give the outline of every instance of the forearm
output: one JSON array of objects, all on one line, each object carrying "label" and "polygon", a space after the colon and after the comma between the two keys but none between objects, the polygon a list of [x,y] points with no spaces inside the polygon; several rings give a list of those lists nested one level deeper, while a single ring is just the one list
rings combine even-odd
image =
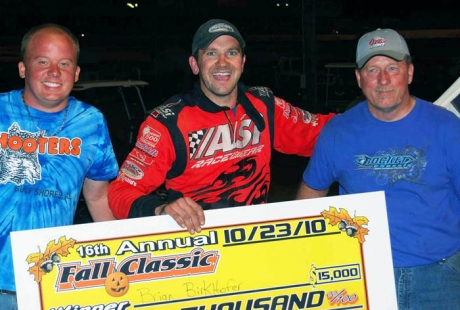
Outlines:
[{"label": "forearm", "polygon": [[100,200],[94,201],[86,201],[87,206],[92,218],[94,222],[107,221],[112,220],[116,220],[110,208],[109,207],[107,197],[104,198],[106,199],[102,198]]},{"label": "forearm", "polygon": [[131,206],[128,214],[128,218],[133,218],[150,216],[159,215],[162,211],[165,205],[164,201],[159,195],[155,194],[151,194],[149,195],[141,196],[134,201]]},{"label": "forearm", "polygon": [[112,220],[116,219],[113,214],[109,206],[108,199],[108,191],[109,181],[96,181],[89,179],[85,179],[83,186],[83,195],[84,199],[92,218],[95,222]]}]

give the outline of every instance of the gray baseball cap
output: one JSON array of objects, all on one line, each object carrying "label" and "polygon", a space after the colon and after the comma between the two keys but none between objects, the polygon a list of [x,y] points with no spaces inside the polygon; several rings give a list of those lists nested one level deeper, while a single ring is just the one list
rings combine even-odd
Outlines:
[{"label": "gray baseball cap", "polygon": [[201,25],[196,32],[193,38],[192,49],[192,56],[199,49],[205,49],[218,37],[222,35],[228,35],[234,37],[239,43],[243,51],[245,47],[245,41],[236,27],[228,21],[220,19],[212,19]]},{"label": "gray baseball cap", "polygon": [[406,56],[410,56],[409,50],[405,40],[399,33],[391,29],[381,29],[379,28],[374,31],[365,34],[359,39],[356,52],[356,59],[357,67],[362,68],[373,56],[386,56],[401,62]]}]

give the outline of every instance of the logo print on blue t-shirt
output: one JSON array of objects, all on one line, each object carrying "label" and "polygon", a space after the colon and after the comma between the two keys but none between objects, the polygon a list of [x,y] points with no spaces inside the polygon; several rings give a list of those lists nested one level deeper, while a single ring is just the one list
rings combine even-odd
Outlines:
[{"label": "logo print on blue t-shirt", "polygon": [[28,152],[24,149],[24,145],[29,141],[35,141],[44,135],[45,131],[34,133],[21,130],[18,124],[14,123],[8,130],[8,133],[1,133],[0,148],[0,184],[5,184],[9,182],[15,183],[17,185],[23,185],[25,180],[26,181],[31,184],[35,184],[35,180],[41,180],[41,166],[38,160],[38,151]]},{"label": "logo print on blue t-shirt", "polygon": [[378,184],[388,184],[392,185],[399,181],[404,181],[414,183],[420,183],[421,178],[426,166],[426,156],[423,151],[411,147],[407,147],[404,149],[392,149],[380,152],[374,155],[368,155],[364,154],[356,155],[354,161],[357,166],[356,170],[368,170],[371,174],[376,176],[376,180]]}]

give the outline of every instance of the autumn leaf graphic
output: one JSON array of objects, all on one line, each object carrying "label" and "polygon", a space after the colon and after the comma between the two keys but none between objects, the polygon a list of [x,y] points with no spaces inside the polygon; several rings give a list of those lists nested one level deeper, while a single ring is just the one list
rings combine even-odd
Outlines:
[{"label": "autumn leaf graphic", "polygon": [[342,208],[338,209],[341,211],[337,211],[336,207],[330,206],[329,211],[325,210],[321,213],[324,218],[329,219],[329,223],[333,226],[338,225],[339,230],[346,232],[348,236],[353,237],[358,239],[361,244],[365,242],[365,237],[369,232],[368,228],[362,226],[368,224],[368,219],[363,216],[356,216],[352,219],[348,212],[348,211]]},{"label": "autumn leaf graphic", "polygon": [[41,280],[43,275],[44,275],[52,270],[54,264],[59,262],[61,256],[66,257],[69,253],[69,249],[73,247],[76,241],[73,239],[67,239],[63,236],[59,238],[57,243],[51,241],[48,243],[44,253],[39,252],[33,254],[29,254],[26,260],[29,264],[36,263],[29,268],[29,272],[34,275],[34,279],[38,284]]}]

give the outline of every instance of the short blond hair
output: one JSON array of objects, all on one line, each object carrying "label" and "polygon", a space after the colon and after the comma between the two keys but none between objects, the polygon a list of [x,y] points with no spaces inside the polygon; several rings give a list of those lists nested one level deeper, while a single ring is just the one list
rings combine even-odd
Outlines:
[{"label": "short blond hair", "polygon": [[79,59],[80,51],[80,47],[79,42],[76,36],[67,28],[58,24],[48,23],[46,24],[39,25],[30,29],[23,37],[21,43],[21,55],[22,61],[25,61],[27,56],[27,48],[34,35],[40,31],[44,29],[49,29],[57,33],[66,35],[70,38],[73,43],[75,49],[77,64]]}]

